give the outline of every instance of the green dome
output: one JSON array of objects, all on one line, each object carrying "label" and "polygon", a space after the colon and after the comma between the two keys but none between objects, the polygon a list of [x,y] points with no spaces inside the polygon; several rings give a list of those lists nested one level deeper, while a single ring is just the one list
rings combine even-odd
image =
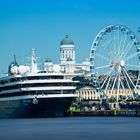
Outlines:
[{"label": "green dome", "polygon": [[49,58],[48,58],[44,61],[47,62],[51,62],[53,61]]},{"label": "green dome", "polygon": [[74,43],[72,39],[71,40],[67,34],[64,39],[61,41],[60,45],[74,45]]}]

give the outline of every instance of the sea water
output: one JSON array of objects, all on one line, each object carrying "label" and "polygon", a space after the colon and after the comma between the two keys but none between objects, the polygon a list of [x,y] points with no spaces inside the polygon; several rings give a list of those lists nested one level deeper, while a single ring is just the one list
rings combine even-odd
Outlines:
[{"label": "sea water", "polygon": [[26,119],[0,119],[0,140],[140,140],[140,118],[138,117],[64,117],[60,118],[48,118]]}]

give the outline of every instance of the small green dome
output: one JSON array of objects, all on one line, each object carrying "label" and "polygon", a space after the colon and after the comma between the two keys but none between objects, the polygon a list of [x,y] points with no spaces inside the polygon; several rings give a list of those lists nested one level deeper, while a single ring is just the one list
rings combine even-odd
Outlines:
[{"label": "small green dome", "polygon": [[84,58],[83,62],[89,62],[89,59],[88,58]]},{"label": "small green dome", "polygon": [[47,62],[51,62],[53,61],[49,58],[48,58],[44,61]]},{"label": "small green dome", "polygon": [[67,61],[72,61],[72,58],[68,57],[70,58],[67,58]]},{"label": "small green dome", "polygon": [[71,40],[67,34],[64,39],[60,42],[60,45],[74,45],[74,43],[72,39]]}]

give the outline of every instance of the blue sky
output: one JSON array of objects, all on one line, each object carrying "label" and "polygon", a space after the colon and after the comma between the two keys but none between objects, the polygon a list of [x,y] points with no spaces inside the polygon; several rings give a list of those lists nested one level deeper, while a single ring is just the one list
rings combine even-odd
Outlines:
[{"label": "blue sky", "polygon": [[0,0],[0,72],[6,72],[9,64],[13,59],[13,55],[16,54],[17,60],[20,64],[24,63],[25,64],[29,63],[29,58],[32,48],[35,48],[39,59],[40,67],[47,57],[52,58],[53,62],[58,63],[59,61],[59,46],[60,42],[67,33],[74,40],[76,47],[76,61],[81,62],[84,57],[89,57],[90,50],[92,42],[98,32],[104,27],[111,24],[122,24],[128,26],[140,39],[140,33],[137,32],[138,28],[140,25],[140,0],[77,0]]}]

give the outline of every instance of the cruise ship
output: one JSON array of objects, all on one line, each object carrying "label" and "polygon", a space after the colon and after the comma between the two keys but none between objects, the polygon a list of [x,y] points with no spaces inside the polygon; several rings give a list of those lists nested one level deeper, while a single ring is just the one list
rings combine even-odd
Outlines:
[{"label": "cruise ship", "polygon": [[22,66],[24,65],[19,66],[15,58],[14,61],[10,64],[9,68],[8,73],[7,75],[0,78],[0,117],[2,118],[9,117],[7,118],[16,117],[49,117],[64,116],[72,103],[76,100],[75,88],[75,82],[70,79],[66,79],[64,75],[61,73],[57,72],[47,73],[46,71],[42,70],[38,70],[37,65],[37,61],[34,50],[32,50],[31,66]]}]

